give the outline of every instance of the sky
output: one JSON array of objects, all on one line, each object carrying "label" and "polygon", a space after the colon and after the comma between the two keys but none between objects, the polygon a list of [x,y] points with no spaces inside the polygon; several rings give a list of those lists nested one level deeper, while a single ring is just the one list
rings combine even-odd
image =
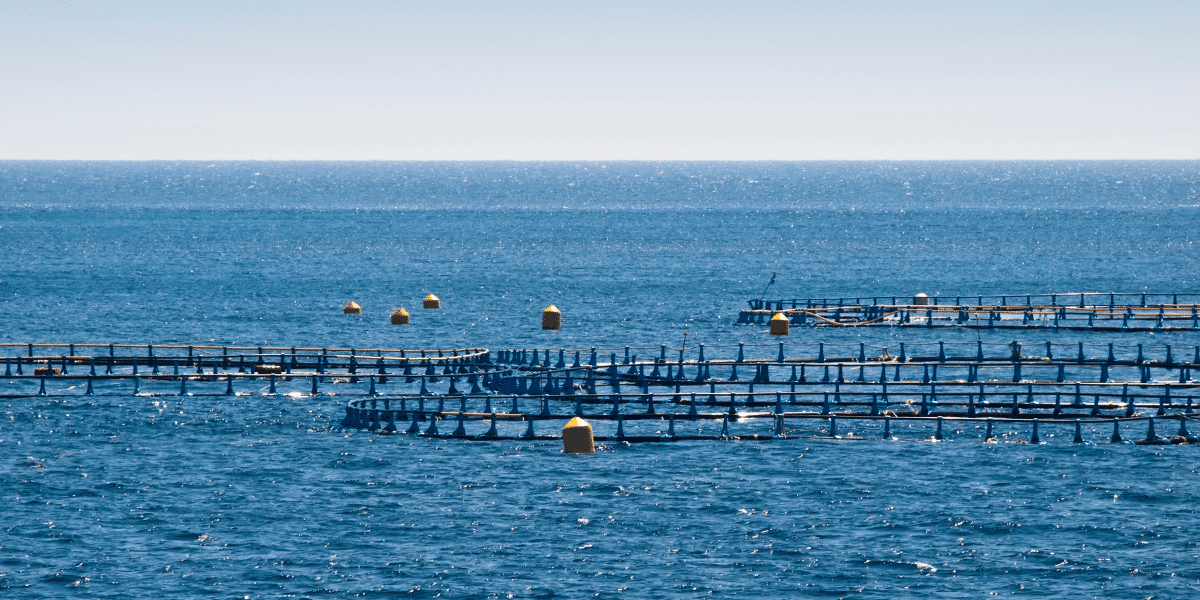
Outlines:
[{"label": "sky", "polygon": [[1056,159],[1200,159],[1200,2],[656,2],[651,0],[587,2],[18,2],[0,0],[0,159],[175,160],[825,160]]}]

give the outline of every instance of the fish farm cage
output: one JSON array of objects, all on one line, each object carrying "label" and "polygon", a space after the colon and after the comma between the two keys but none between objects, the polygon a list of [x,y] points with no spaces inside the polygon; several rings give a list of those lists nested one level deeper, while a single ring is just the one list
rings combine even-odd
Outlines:
[{"label": "fish farm cage", "polygon": [[782,314],[794,325],[845,327],[880,326],[908,327],[1031,328],[1108,332],[1200,331],[1200,294],[1107,293],[1070,293],[981,296],[928,297],[922,294],[912,297],[809,298],[780,300],[750,299],[749,309],[739,312],[738,324],[764,324],[776,314]]},{"label": "fish farm cage", "polygon": [[792,343],[567,349],[446,349],[442,350],[97,344],[0,344],[4,365],[3,398],[119,395],[196,397],[277,395],[346,398],[340,429],[469,440],[556,440],[562,423],[577,416],[597,422],[596,441],[635,443],[714,439],[764,441],[794,438],[1020,441],[1037,443],[1070,438],[1073,442],[1123,441],[1122,428],[1139,444],[1182,444],[1195,442],[1186,425],[1196,417],[1200,347],[1159,344],[1017,343],[978,342],[897,343],[893,345]]}]

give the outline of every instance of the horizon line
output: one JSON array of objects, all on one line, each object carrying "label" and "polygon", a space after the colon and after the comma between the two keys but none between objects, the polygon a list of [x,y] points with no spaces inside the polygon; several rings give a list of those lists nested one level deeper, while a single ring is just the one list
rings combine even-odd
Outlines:
[{"label": "horizon line", "polygon": [[940,162],[947,163],[992,162],[1199,162],[1200,157],[1188,158],[917,158],[913,159],[879,158],[780,159],[776,158],[699,159],[677,158],[558,158],[551,159],[533,158],[508,159],[500,158],[461,158],[401,159],[373,158],[369,159],[309,158],[58,158],[0,158],[0,162],[111,162],[134,163],[163,162],[199,162],[222,163],[245,162],[306,163],[486,163],[618,163],[793,163],[878,162],[901,163]]}]

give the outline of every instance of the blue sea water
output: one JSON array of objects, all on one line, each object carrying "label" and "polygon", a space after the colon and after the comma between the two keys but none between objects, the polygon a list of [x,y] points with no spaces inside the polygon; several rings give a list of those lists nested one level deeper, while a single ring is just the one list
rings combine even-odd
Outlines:
[{"label": "blue sea water", "polygon": [[[0,397],[0,589],[5,597],[649,597],[739,596],[790,597],[1193,597],[1200,588],[1198,448],[1069,443],[1065,430],[1043,445],[981,444],[976,431],[957,431],[942,442],[820,439],[603,445],[595,456],[563,456],[557,443],[455,441],[341,432],[337,427],[347,396],[152,397],[54,390],[50,397]],[[739,310],[777,275],[767,297],[1074,292],[1200,292],[1200,162],[671,163],[226,163],[0,162],[0,342],[207,344],[413,348],[654,348],[705,343],[713,353],[734,353],[737,342],[763,353],[774,340],[760,327],[734,325]],[[1197,333],[1108,333],[796,328],[788,343],[1073,342],[1197,346]],[[540,330],[539,312],[550,303],[564,310],[563,330]],[[391,327],[387,315],[399,305],[414,313],[411,326]],[[443,299],[443,311],[421,311],[420,299],[431,291]],[[358,317],[340,313],[349,299],[364,306]]]}]

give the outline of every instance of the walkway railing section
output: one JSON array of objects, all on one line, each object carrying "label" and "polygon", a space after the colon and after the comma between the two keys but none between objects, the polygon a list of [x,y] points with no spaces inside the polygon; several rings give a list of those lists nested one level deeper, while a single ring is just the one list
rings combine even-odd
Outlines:
[{"label": "walkway railing section", "polygon": [[[580,416],[598,422],[598,439],[635,442],[698,439],[774,439],[790,437],[902,437],[926,439],[954,437],[1050,439],[1074,428],[1076,440],[1113,439],[1125,422],[1143,423],[1147,436],[1140,443],[1180,443],[1193,441],[1185,426],[1196,410],[1200,346],[1094,344],[972,344],[935,342],[882,347],[863,344],[795,344],[558,350],[410,350],[315,348],[6,344],[4,397],[81,396],[98,394],[193,397],[235,395],[347,396],[341,427],[387,433],[403,430],[425,436],[488,439],[552,439],[558,427],[544,424]],[[1153,422],[1179,421],[1175,435],[1158,435]]]},{"label": "walkway railing section", "polygon": [[[1138,443],[1182,443],[1193,441],[1184,423],[1193,418],[1196,386],[1191,373],[1200,360],[1175,361],[1181,349],[1170,348],[1171,360],[1150,360],[1141,347],[1141,359],[1119,359],[1115,348],[1106,356],[1046,363],[1049,357],[1026,355],[1019,344],[1007,346],[1008,355],[959,357],[948,356],[942,343],[936,356],[883,355],[870,358],[831,358],[819,344],[817,357],[787,358],[782,343],[776,358],[747,359],[741,345],[735,359],[705,359],[700,348],[695,359],[669,360],[666,348],[647,361],[629,352],[603,357],[599,351],[498,351],[495,362],[512,370],[494,372],[484,381],[485,395],[428,395],[363,398],[349,402],[344,427],[391,433],[403,429],[413,435],[491,439],[552,439],[536,432],[538,421],[559,421],[575,416],[611,424],[600,440],[638,442],[731,438],[764,440],[808,434],[861,440],[866,432],[882,437],[912,436],[912,424],[925,425],[928,440],[946,437],[945,423],[960,433],[964,424],[979,424],[983,440],[1012,435],[1013,423],[1031,428],[1031,442],[1055,436],[1054,429],[1075,429],[1075,440],[1084,441],[1085,429],[1093,439],[1099,426],[1112,427],[1117,439],[1104,432],[1106,440],[1118,439],[1121,422],[1145,422],[1148,435]],[[1155,418],[1180,421],[1176,435],[1159,436],[1152,427]],[[452,420],[453,432],[438,428],[439,420]],[[1105,382],[1084,379],[1098,370]],[[892,421],[904,422],[908,430],[893,430]],[[847,430],[847,421],[859,425],[857,432]],[[486,421],[471,433],[470,423]]]},{"label": "walkway railing section", "polygon": [[[1076,293],[1038,294],[933,296],[926,299],[933,306],[943,305],[960,306],[964,305],[1014,307],[1051,306],[1093,307],[1102,306],[1115,307],[1132,306],[1149,307],[1161,305],[1200,305],[1200,294],[1158,293],[1139,292],[1135,293],[1094,292]],[[850,306],[884,306],[913,305],[914,296],[894,296],[801,298],[778,300],[749,300],[750,308],[754,310],[782,310],[786,308],[832,308]]]},{"label": "walkway railing section", "polygon": [[846,327],[871,326],[952,326],[978,328],[1047,328],[1094,331],[1133,331],[1200,330],[1200,294],[1161,294],[1074,293],[1064,294],[933,297],[912,298],[898,297],[816,298],[781,300],[749,300],[750,309],[739,312],[738,324],[763,324],[775,314],[782,313],[795,325]]}]

